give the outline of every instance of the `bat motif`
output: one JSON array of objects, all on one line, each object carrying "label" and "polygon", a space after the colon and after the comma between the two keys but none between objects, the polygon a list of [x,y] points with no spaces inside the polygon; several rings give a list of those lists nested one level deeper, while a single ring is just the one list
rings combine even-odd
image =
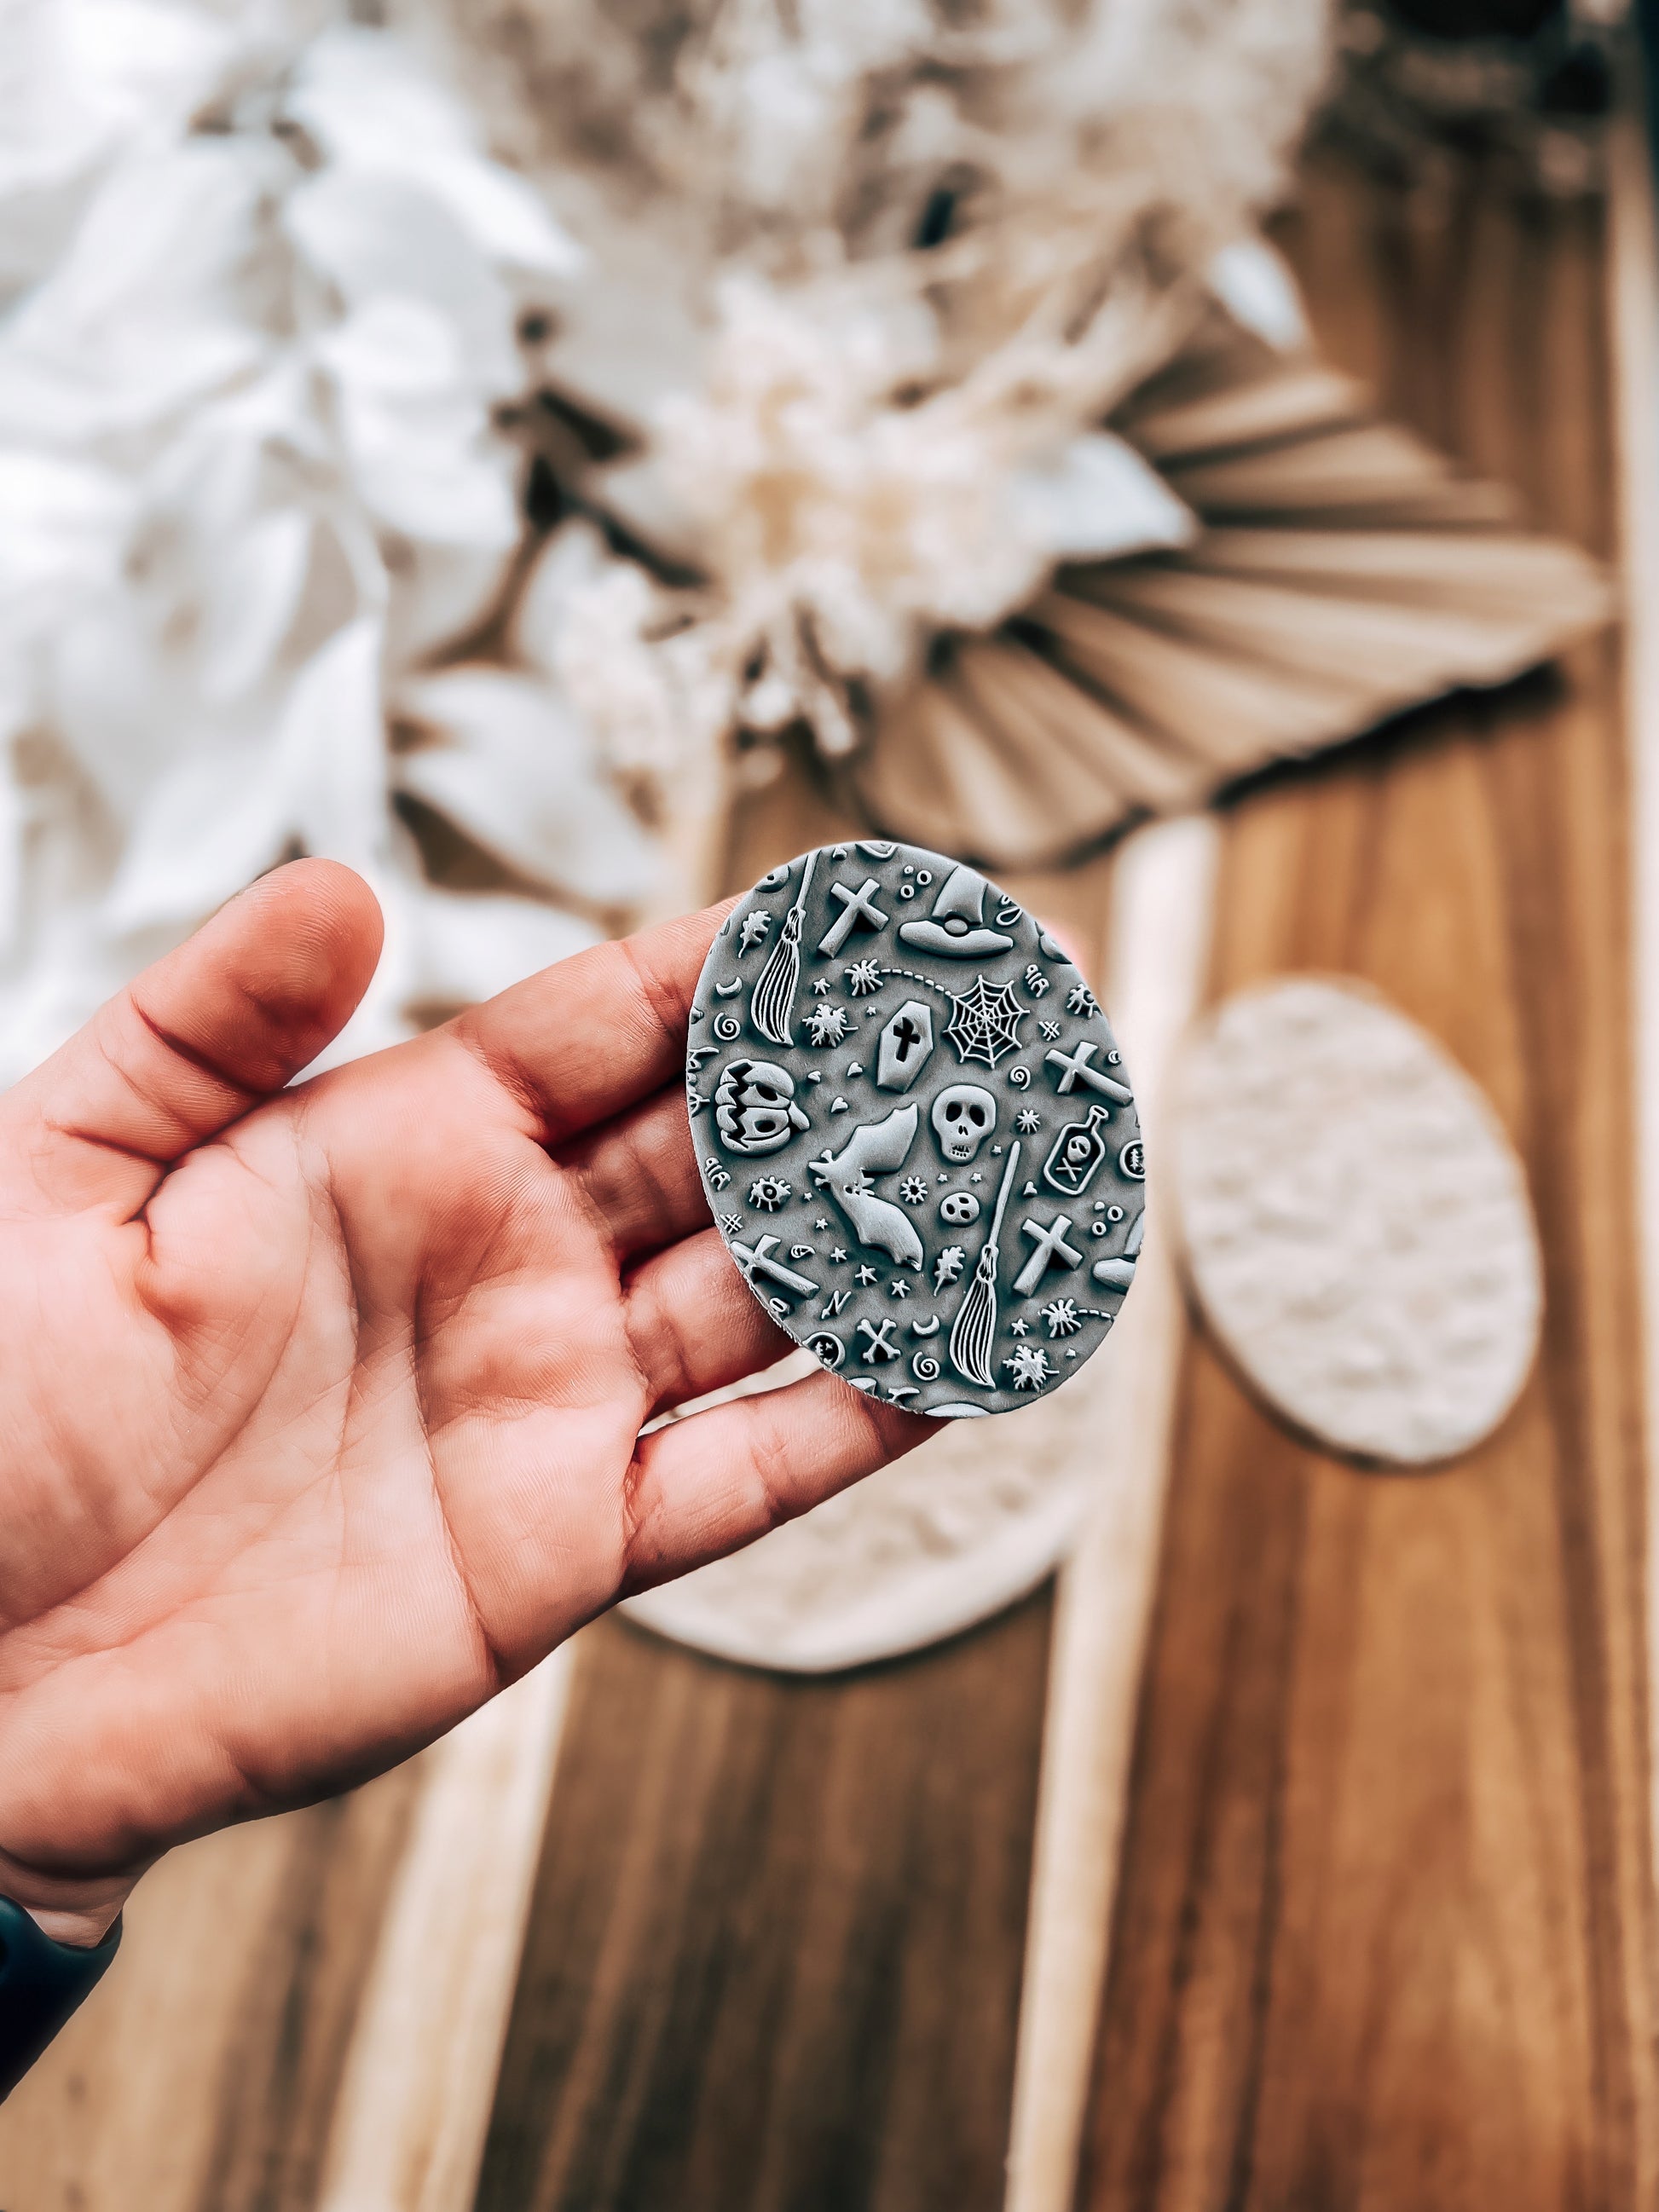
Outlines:
[{"label": "bat motif", "polygon": [[903,1165],[918,1132],[920,1110],[915,1103],[892,1111],[881,1121],[856,1127],[839,1152],[809,1163],[811,1175],[840,1208],[862,1245],[884,1252],[898,1265],[921,1270],[924,1256],[921,1241],[903,1208],[873,1194],[872,1176],[890,1174]]}]

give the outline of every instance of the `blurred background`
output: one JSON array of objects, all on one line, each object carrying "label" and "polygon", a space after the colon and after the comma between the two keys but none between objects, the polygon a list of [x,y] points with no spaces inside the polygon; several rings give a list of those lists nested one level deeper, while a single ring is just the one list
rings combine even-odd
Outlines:
[{"label": "blurred background", "polygon": [[[901,837],[977,864],[1072,939],[1125,1043],[1148,1133],[1152,1199],[1134,1297],[1101,1358],[985,1444],[957,1431],[742,1556],[595,1626],[442,1744],[353,1796],[173,1853],[136,1893],[119,1968],[0,2114],[0,2198],[40,2212],[1115,2212],[1122,2207],[1638,2207],[1659,2190],[1648,1428],[1659,1201],[1659,315],[1641,22],[1606,0],[0,0],[0,1081],[30,1068],[125,980],[258,873],[301,852],[359,867],[386,910],[386,956],[335,1057],[392,1043],[582,945],[742,887],[809,844]],[[1201,1057],[1239,994],[1316,973],[1342,987],[1259,1052],[1299,1118],[1228,1122]],[[1466,1132],[1451,1187],[1417,1170]],[[1367,1057],[1370,1018],[1410,1060]]]}]

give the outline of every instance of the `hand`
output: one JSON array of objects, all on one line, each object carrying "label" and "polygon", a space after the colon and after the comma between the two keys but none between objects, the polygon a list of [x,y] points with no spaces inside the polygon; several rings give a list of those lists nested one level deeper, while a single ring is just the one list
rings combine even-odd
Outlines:
[{"label": "hand", "polygon": [[267,877],[129,988],[0,1105],[0,1886],[64,1941],[95,1942],[146,1863],[178,1839],[320,1796],[380,1771],[440,1735],[616,1598],[732,1550],[921,1440],[923,1425],[822,1376],[640,1436],[653,1414],[768,1364],[789,1346],[757,1305],[708,1223],[680,1085],[690,995],[720,915],[708,913],[568,961],[416,1041],[284,1090],[346,1021],[379,957],[380,915],[367,886],[343,867],[306,860]]}]

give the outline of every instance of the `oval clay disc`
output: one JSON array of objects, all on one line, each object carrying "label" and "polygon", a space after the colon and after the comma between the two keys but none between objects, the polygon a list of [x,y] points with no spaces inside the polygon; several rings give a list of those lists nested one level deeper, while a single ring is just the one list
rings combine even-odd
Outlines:
[{"label": "oval clay disc", "polygon": [[1145,1167],[1135,1106],[1110,1029],[1077,968],[1012,899],[971,870],[921,848],[870,840],[818,848],[769,872],[728,916],[707,958],[691,1008],[687,1074],[693,1140],[715,1223],[754,1293],[788,1334],[854,1387],[939,1419],[999,1413],[1033,1401],[1074,1371],[1104,1337],[1130,1284],[1139,1245]]},{"label": "oval clay disc", "polygon": [[[801,1673],[829,1672],[885,1660],[959,1632],[1026,1595],[1071,1549],[1089,1512],[1115,1511],[1137,1477],[1133,1461],[1102,1449],[1121,1408],[1122,1346],[1092,1362],[1076,1386],[1030,1398],[1012,1425],[957,1421],[934,1437],[927,1450],[908,1453],[738,1552],[624,1601],[625,1613],[657,1633],[738,1663]],[[808,1355],[796,1350],[774,1371],[719,1398],[781,1385],[811,1368]]]},{"label": "oval clay disc", "polygon": [[1520,1392],[1535,1355],[1542,1304],[1541,1261],[1522,1170],[1486,1096],[1435,1042],[1371,992],[1320,976],[1298,976],[1237,994],[1214,1012],[1184,1048],[1176,1071],[1170,1145],[1181,1243],[1190,1281],[1206,1320],[1247,1378],[1286,1419],[1324,1444],[1371,1461],[1420,1465],[1467,1450],[1496,1426]]}]

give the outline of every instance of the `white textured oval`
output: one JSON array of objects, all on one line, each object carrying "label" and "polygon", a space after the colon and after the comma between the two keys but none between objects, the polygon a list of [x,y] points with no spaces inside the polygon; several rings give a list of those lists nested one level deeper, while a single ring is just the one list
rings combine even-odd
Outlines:
[{"label": "white textured oval", "polygon": [[[1116,1363],[1111,1343],[1049,1396],[999,1419],[955,1421],[934,1431],[926,1444],[738,1553],[627,1601],[623,1611],[650,1630],[730,1661],[794,1673],[832,1672],[896,1656],[961,1632],[1004,1608],[1035,1588],[1073,1547],[1093,1492],[1108,1474],[1106,1408]],[[817,1370],[810,1353],[798,1352],[763,1376],[718,1397],[775,1387]]]},{"label": "white textured oval", "polygon": [[1246,1378],[1289,1421],[1324,1444],[1366,1461],[1424,1465],[1465,1452],[1498,1426],[1518,1395],[1535,1357],[1542,1310],[1542,1264],[1523,1170],[1486,1095],[1436,1042],[1370,988],[1322,975],[1298,975],[1236,994],[1206,1018],[1184,1047],[1176,1069],[1168,1146],[1184,1263],[1200,1310]]}]

